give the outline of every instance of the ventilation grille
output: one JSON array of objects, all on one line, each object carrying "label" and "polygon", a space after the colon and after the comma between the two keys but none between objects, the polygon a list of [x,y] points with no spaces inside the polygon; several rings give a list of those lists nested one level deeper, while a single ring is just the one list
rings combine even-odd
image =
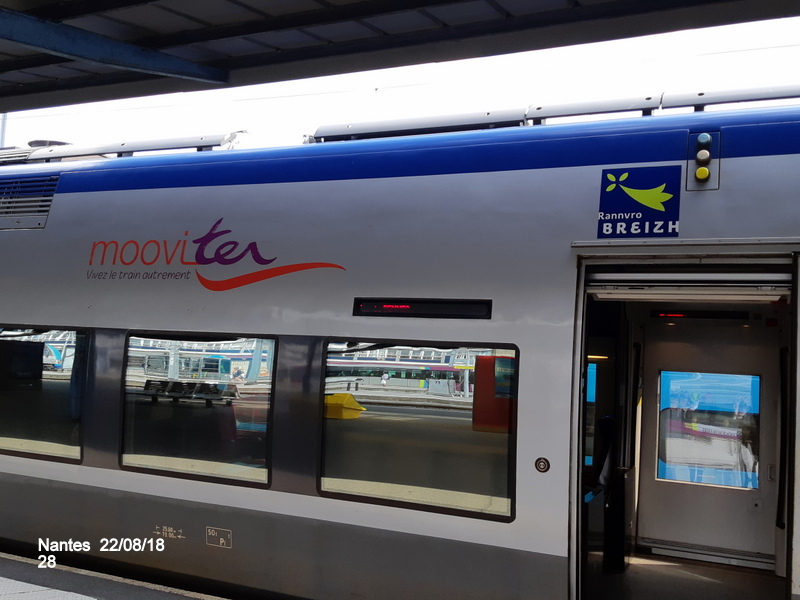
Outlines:
[{"label": "ventilation grille", "polygon": [[15,148],[13,149],[0,151],[0,165],[5,164],[12,164],[25,163],[33,150],[32,148],[24,149],[19,149]]},{"label": "ventilation grille", "polygon": [[37,229],[45,227],[59,178],[58,176],[42,176],[40,177],[12,178],[4,179],[0,177],[0,229]]}]

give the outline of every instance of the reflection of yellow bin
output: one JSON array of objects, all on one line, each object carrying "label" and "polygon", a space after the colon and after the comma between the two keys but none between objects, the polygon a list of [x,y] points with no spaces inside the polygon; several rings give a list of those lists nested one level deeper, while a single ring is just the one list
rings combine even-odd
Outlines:
[{"label": "reflection of yellow bin", "polygon": [[363,410],[367,410],[358,403],[352,394],[346,393],[325,394],[325,404],[324,417],[334,419],[351,419],[358,418]]}]

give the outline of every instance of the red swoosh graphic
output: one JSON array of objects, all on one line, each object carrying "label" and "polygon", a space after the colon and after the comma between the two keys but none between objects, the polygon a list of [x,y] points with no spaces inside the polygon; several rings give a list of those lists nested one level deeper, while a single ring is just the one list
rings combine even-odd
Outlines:
[{"label": "red swoosh graphic", "polygon": [[345,268],[339,265],[331,263],[302,263],[270,268],[224,280],[210,280],[203,277],[196,271],[197,278],[204,287],[212,291],[225,291],[248,285],[268,279],[292,273],[311,269],[324,268],[335,268],[346,270]]}]

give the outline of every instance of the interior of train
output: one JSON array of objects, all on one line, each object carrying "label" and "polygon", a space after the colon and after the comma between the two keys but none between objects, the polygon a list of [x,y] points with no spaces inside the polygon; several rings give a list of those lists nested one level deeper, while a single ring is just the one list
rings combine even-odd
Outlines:
[{"label": "interior of train", "polygon": [[793,313],[789,300],[792,265],[786,261],[767,264],[737,265],[665,265],[645,270],[630,266],[610,265],[587,268],[584,331],[583,446],[581,465],[580,581],[582,599],[629,598],[726,598],[771,600],[787,596],[787,481]]}]

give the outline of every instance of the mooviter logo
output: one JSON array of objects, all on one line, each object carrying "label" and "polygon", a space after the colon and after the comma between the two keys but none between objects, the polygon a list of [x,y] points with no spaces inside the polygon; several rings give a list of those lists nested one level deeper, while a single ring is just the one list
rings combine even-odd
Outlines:
[{"label": "mooviter logo", "polygon": [[[213,280],[202,276],[198,270],[203,266],[218,265],[229,266],[245,261],[264,267],[276,261],[278,257],[264,258],[255,241],[245,244],[228,237],[231,229],[221,229],[223,218],[219,218],[207,233],[196,239],[189,240],[189,231],[184,232],[184,239],[172,240],[149,240],[142,242],[136,240],[118,241],[114,240],[93,242],[90,253],[87,279],[189,279],[192,270],[174,271],[163,271],[156,268],[162,265],[170,266],[179,265],[195,266],[195,275],[202,286],[213,291],[226,291],[280,276],[306,270],[324,268],[345,269],[340,265],[323,262],[300,263],[256,269],[248,273],[221,280]],[[95,268],[121,265],[132,269],[99,271]],[[144,271],[135,268],[140,266],[152,268]]]}]

